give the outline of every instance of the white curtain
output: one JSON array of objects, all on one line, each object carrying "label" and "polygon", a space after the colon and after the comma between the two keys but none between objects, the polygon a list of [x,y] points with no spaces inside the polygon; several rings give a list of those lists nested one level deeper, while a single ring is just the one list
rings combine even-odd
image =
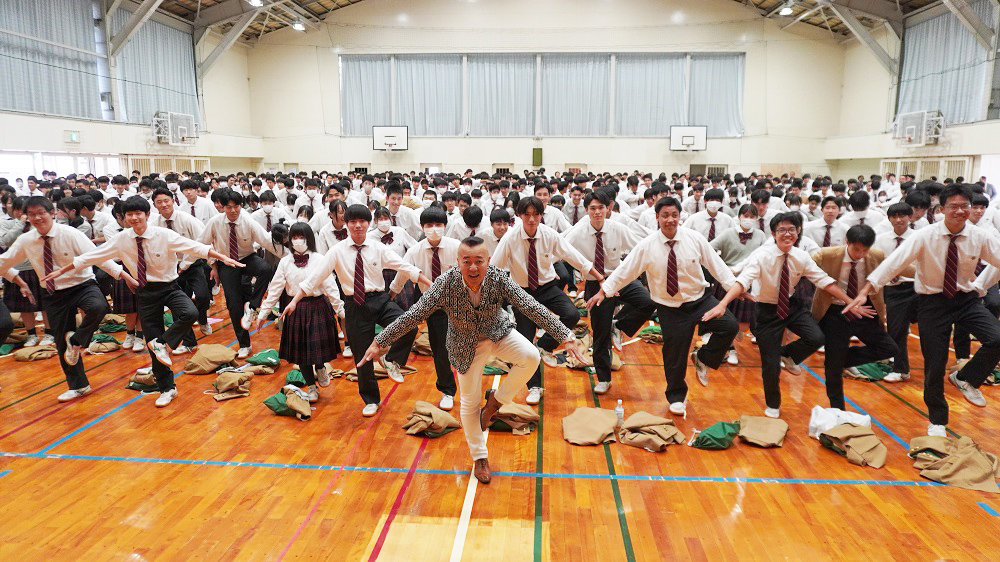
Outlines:
[{"label": "white curtain", "polygon": [[560,54],[542,56],[541,81],[541,134],[551,136],[602,136],[608,134],[609,109],[609,82],[610,56],[606,54]]},{"label": "white curtain", "polygon": [[682,125],[686,123],[685,92],[685,78],[686,56],[682,54],[620,54],[616,56],[615,103],[615,134],[623,136],[644,136],[667,137],[672,125]]},{"label": "white curtain", "polygon": [[409,55],[396,57],[396,113],[394,125],[408,125],[410,136],[456,136],[461,134],[462,82],[462,55],[435,54],[431,55]]},{"label": "white curtain", "polygon": [[536,59],[535,55],[468,55],[468,134],[475,136],[533,136],[535,116],[535,67]]},{"label": "white curtain", "polygon": [[744,54],[691,54],[688,125],[706,125],[708,137],[740,137],[744,131],[743,112]]},{"label": "white curtain", "polygon": [[[7,34],[0,33],[0,75],[4,83],[0,87],[0,109],[36,112],[55,115],[98,119],[102,118],[98,77],[97,56],[51,45]],[[95,29],[91,2],[78,0],[0,0],[0,27],[34,37],[90,51],[96,51]]]},{"label": "white curtain", "polygon": [[[949,13],[906,27],[903,44],[903,62],[900,75],[898,113],[931,110],[940,110],[948,124],[968,123],[984,119],[989,88],[989,70],[988,53],[954,15]],[[980,0],[970,3],[973,9],[989,27],[993,21],[993,8],[991,0]]]},{"label": "white curtain", "polygon": [[371,136],[373,126],[390,125],[391,113],[390,105],[391,91],[390,57],[379,55],[346,55],[341,57],[341,90],[342,134],[346,136]]},{"label": "white curtain", "polygon": [[[124,120],[131,123],[150,124],[156,112],[165,111],[193,115],[196,122],[201,123],[196,84],[195,58],[192,35],[150,19],[138,31],[123,48],[117,57],[119,89],[123,96],[118,105],[124,105]],[[119,9],[111,16],[110,27],[113,35],[124,26],[132,13],[124,9]]]}]

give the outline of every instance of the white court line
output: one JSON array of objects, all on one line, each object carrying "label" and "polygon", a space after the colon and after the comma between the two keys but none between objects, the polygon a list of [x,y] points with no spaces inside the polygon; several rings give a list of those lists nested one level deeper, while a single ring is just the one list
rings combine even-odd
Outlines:
[{"label": "white court line", "polygon": [[[471,517],[471,513],[479,483],[474,476],[473,472],[470,472],[470,477],[462,509],[453,547],[450,558],[450,562],[460,562],[463,553],[470,521]],[[498,389],[500,382],[500,375],[495,375],[492,387],[494,392]],[[488,441],[489,430],[487,429],[484,436]]]}]

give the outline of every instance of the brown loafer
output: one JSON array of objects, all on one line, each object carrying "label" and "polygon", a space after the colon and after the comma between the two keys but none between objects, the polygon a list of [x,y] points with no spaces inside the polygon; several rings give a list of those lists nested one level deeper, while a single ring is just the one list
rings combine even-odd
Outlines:
[{"label": "brown loafer", "polygon": [[479,459],[474,461],[474,470],[473,472],[476,479],[483,484],[488,484],[491,480],[491,472],[488,461],[488,459]]},{"label": "brown loafer", "polygon": [[480,418],[481,428],[482,431],[486,431],[501,406],[501,405],[494,396],[494,390],[490,390],[486,392],[486,404],[481,410]]}]

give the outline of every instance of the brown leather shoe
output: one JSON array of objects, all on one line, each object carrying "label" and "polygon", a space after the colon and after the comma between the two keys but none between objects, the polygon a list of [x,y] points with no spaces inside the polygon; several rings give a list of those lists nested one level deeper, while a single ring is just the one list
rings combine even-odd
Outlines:
[{"label": "brown leather shoe", "polygon": [[487,459],[479,459],[474,461],[474,477],[480,482],[484,484],[490,483],[491,479],[491,472],[488,461]]},{"label": "brown leather shoe", "polygon": [[497,399],[494,396],[494,390],[490,390],[486,392],[486,404],[481,410],[480,418],[481,428],[482,431],[486,431],[501,406]]}]

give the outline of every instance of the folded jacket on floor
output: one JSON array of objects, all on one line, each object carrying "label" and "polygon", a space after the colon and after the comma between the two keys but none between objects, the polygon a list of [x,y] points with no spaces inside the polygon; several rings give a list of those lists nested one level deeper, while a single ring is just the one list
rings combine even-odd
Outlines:
[{"label": "folded jacket on floor", "polygon": [[16,361],[24,362],[48,359],[56,356],[57,354],[55,347],[49,346],[34,346],[32,347],[24,347],[14,352],[13,354]]},{"label": "folded jacket on floor", "polygon": [[206,374],[214,372],[219,368],[233,363],[236,359],[237,351],[221,344],[201,344],[198,348],[194,355],[186,362],[184,368],[185,374]]},{"label": "folded jacket on floor", "polygon": [[511,403],[501,406],[494,420],[490,426],[491,430],[507,432],[511,432],[515,435],[525,435],[530,434],[532,429],[536,426],[540,418],[538,414],[529,406],[523,404]]},{"label": "folded jacket on floor", "polygon": [[423,435],[430,438],[439,437],[460,427],[459,422],[447,412],[430,403],[423,401],[416,401],[406,423],[402,426],[408,435]]},{"label": "folded jacket on floor", "polygon": [[155,380],[155,376],[151,372],[144,374],[134,373],[130,378],[126,388],[132,390],[149,393],[158,391],[158,387]]},{"label": "folded jacket on floor", "polygon": [[778,447],[782,445],[788,429],[788,425],[784,420],[758,416],[741,416],[740,421],[740,430],[738,436],[745,442],[762,447]]},{"label": "folded jacket on floor", "polygon": [[626,419],[619,434],[619,441],[623,444],[644,449],[653,452],[662,452],[668,445],[684,443],[685,437],[670,419],[659,417],[644,411],[640,411],[633,414]]},{"label": "folded jacket on floor", "polygon": [[874,468],[882,468],[885,464],[888,452],[885,446],[869,427],[859,426],[846,422],[821,433],[819,439],[822,444],[848,459],[853,464],[860,466],[870,466]]},{"label": "folded jacket on floor", "polygon": [[249,373],[233,372],[226,372],[218,375],[217,379],[213,383],[216,393],[212,397],[217,401],[222,401],[236,398],[249,396],[251,383],[253,375]]},{"label": "folded jacket on floor", "polygon": [[580,445],[596,445],[615,441],[615,428],[617,424],[617,417],[614,411],[597,408],[587,408],[581,407],[562,419],[563,438],[571,444]]},{"label": "folded jacket on floor", "polygon": [[911,441],[908,455],[914,459],[914,467],[921,471],[920,475],[931,480],[962,488],[994,493],[1000,493],[996,480],[1000,475],[1000,460],[993,454],[983,451],[971,438],[963,437],[957,440],[947,437],[925,437],[916,437]]}]

